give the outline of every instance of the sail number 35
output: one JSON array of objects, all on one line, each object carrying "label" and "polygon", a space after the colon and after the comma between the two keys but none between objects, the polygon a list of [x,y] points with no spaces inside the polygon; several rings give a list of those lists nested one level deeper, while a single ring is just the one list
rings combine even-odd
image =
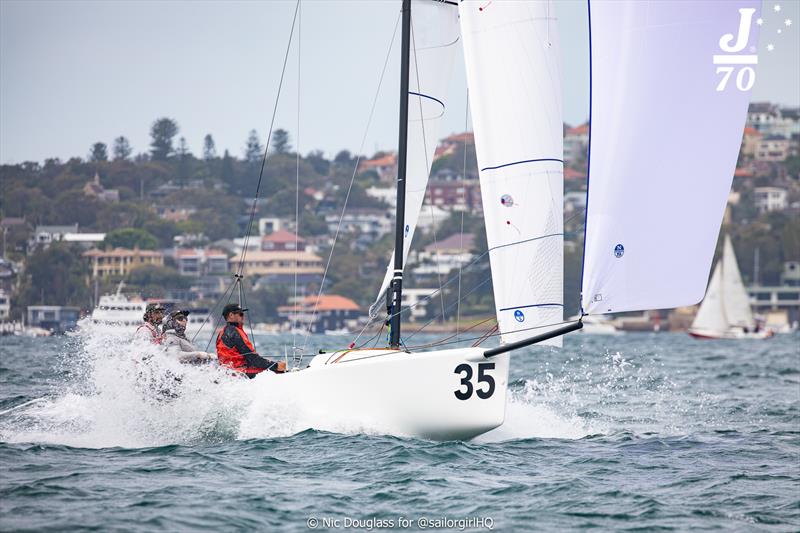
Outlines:
[{"label": "sail number 35", "polygon": [[473,386],[472,380],[473,374],[473,366],[465,363],[458,365],[453,372],[461,375],[460,388],[454,392],[455,397],[460,400],[468,400],[475,393],[479,399],[487,399],[491,397],[495,390],[495,380],[487,371],[495,369],[495,363],[478,363],[477,381],[478,387]]}]

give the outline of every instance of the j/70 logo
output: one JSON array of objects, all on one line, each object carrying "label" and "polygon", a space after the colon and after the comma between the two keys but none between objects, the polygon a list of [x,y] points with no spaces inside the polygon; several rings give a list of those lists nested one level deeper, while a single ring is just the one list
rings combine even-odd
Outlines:
[{"label": "j/70 logo", "polygon": [[758,56],[754,54],[740,54],[747,47],[749,40],[753,14],[757,11],[753,8],[739,8],[740,18],[738,32],[736,36],[730,33],[723,35],[719,41],[720,50],[725,53],[713,56],[713,64],[718,65],[715,73],[723,75],[715,90],[720,92],[725,90],[731,77],[736,71],[735,84],[739,91],[749,91],[755,83],[755,70],[750,65],[758,64]]}]

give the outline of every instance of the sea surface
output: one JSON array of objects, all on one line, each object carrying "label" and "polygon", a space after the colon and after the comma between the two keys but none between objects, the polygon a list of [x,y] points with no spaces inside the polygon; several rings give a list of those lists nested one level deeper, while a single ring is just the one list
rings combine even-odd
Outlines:
[{"label": "sea surface", "polygon": [[[253,382],[232,380],[211,368],[174,368],[154,357],[151,367],[131,363],[137,352],[127,341],[109,340],[99,334],[39,339],[0,337],[0,530],[7,531],[238,531],[381,530],[389,526],[402,530],[568,531],[592,528],[602,531],[800,531],[800,336],[783,334],[767,341],[697,341],[679,333],[601,335],[570,334],[561,349],[535,347],[514,352],[505,425],[468,442],[436,442],[380,433],[334,420],[299,419],[290,415],[308,398],[282,397],[270,404],[255,400]],[[262,353],[282,353],[292,337],[256,337]],[[344,347],[350,338],[313,337],[309,346]]]}]

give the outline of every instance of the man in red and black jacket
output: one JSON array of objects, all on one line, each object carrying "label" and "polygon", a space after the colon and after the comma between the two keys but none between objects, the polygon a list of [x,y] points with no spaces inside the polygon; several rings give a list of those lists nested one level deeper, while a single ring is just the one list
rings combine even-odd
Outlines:
[{"label": "man in red and black jacket", "polygon": [[241,372],[251,378],[265,370],[270,370],[277,373],[285,372],[286,366],[284,362],[276,362],[263,358],[258,354],[243,328],[244,314],[247,310],[242,308],[237,304],[228,304],[223,309],[222,314],[227,323],[218,334],[216,343],[217,353],[220,364]]}]

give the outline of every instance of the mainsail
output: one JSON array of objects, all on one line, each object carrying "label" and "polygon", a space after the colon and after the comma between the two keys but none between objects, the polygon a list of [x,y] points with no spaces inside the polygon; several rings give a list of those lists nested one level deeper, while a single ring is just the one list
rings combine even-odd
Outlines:
[{"label": "mainsail", "polygon": [[675,307],[697,303],[703,296],[720,224],[733,177],[757,61],[756,49],[760,1],[643,2],[629,1],[589,1],[591,80],[589,175],[582,301],[583,312],[589,314]]},{"label": "mainsail", "polygon": [[[514,342],[548,330],[541,327],[560,323],[563,316],[563,129],[559,40],[552,2],[503,2],[465,1],[459,4],[467,78],[474,131],[498,325],[504,343]],[[558,336],[547,344],[560,345],[562,339]]]},{"label": "mainsail", "polygon": [[[448,88],[459,41],[458,11],[455,5],[431,0],[416,0],[411,2],[411,46],[409,72],[409,97],[407,172],[404,222],[405,220],[403,255],[404,265],[411,244],[424,198],[435,149],[439,139],[440,127],[445,111]],[[394,253],[388,266],[386,274],[378,294],[378,302],[382,299],[393,275]]]}]

